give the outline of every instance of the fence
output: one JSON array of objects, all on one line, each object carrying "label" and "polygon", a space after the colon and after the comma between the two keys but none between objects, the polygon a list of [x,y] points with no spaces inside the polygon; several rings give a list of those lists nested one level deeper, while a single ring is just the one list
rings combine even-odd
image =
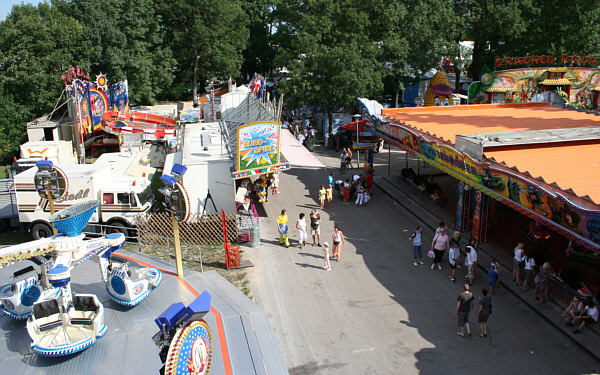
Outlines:
[{"label": "fence", "polygon": [[[196,214],[192,215],[186,223],[179,223],[180,242],[195,245],[206,245],[223,244],[223,231],[221,214],[217,213],[203,214],[205,215]],[[139,230],[139,236],[140,242],[147,243],[154,243],[161,246],[168,246],[168,241],[165,239],[173,239],[173,232],[171,218],[165,213],[157,213],[145,214],[137,217],[134,224]],[[226,213],[226,223],[228,242],[235,243],[238,241],[238,221],[236,213]]]}]

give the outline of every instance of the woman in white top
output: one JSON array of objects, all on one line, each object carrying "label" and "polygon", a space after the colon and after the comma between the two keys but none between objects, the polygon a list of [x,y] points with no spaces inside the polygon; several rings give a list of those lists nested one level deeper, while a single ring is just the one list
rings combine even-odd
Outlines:
[{"label": "woman in white top", "polygon": [[521,285],[520,278],[520,271],[519,263],[523,260],[524,254],[524,243],[520,242],[515,248],[513,252],[514,253],[513,262],[513,281],[516,281],[518,285]]},{"label": "woman in white top", "polygon": [[534,268],[536,265],[534,258],[529,255],[531,254],[527,254],[524,256],[525,266],[524,268],[525,272],[523,290],[527,290],[528,288],[528,283],[531,277],[534,272]]},{"label": "woman in white top", "polygon": [[301,250],[303,247],[306,243],[305,242],[307,238],[307,225],[305,220],[305,216],[304,212],[299,214],[299,219],[297,220],[296,227],[298,230],[298,236]]}]

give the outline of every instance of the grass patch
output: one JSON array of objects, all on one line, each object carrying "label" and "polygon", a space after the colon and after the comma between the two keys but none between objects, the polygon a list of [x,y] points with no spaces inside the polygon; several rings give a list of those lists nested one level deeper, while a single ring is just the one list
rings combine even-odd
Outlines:
[{"label": "grass patch", "polygon": [[[204,272],[215,270],[238,289],[250,298],[253,298],[249,281],[245,269],[226,269],[225,254],[223,245],[199,245],[198,247],[188,246],[182,246],[182,252],[184,259],[183,263],[184,267],[192,269],[201,272],[203,268]],[[149,247],[145,247],[141,250],[146,254],[164,260],[175,265],[174,248],[170,248],[170,254],[166,254],[167,248],[159,250]],[[125,248],[134,251],[139,251],[138,244],[126,244]],[[240,250],[240,257],[243,258],[243,250]],[[202,253],[200,257],[200,249]]]},{"label": "grass patch", "polygon": [[16,228],[7,228],[4,232],[0,233],[0,245],[14,245],[26,242],[31,241],[31,237],[27,234],[21,234],[19,228],[15,227]]}]

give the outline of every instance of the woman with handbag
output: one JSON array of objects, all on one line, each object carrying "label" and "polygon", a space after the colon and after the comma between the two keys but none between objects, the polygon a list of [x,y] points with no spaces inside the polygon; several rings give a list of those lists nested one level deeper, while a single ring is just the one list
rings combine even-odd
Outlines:
[{"label": "woman with handbag", "polygon": [[449,238],[446,233],[446,229],[442,228],[438,234],[436,234],[432,242],[431,250],[433,250],[435,255],[431,267],[432,271],[437,263],[438,269],[442,270],[441,264],[443,256],[445,251],[449,249]]}]

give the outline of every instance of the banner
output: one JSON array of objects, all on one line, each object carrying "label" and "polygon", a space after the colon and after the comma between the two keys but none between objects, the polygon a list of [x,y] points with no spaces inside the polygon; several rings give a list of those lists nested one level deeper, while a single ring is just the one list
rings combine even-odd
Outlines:
[{"label": "banner", "polygon": [[238,142],[236,164],[237,172],[259,169],[274,166],[280,162],[280,137],[281,123],[270,121],[252,122],[238,127]]},{"label": "banner", "polygon": [[471,230],[471,209],[472,191],[467,184],[462,181],[458,181],[457,192],[456,227],[462,232],[467,232]]},{"label": "banner", "polygon": [[489,196],[480,191],[475,191],[474,198],[473,226],[472,230],[472,234],[475,239],[481,244],[486,243],[487,241],[488,216],[489,214]]}]

